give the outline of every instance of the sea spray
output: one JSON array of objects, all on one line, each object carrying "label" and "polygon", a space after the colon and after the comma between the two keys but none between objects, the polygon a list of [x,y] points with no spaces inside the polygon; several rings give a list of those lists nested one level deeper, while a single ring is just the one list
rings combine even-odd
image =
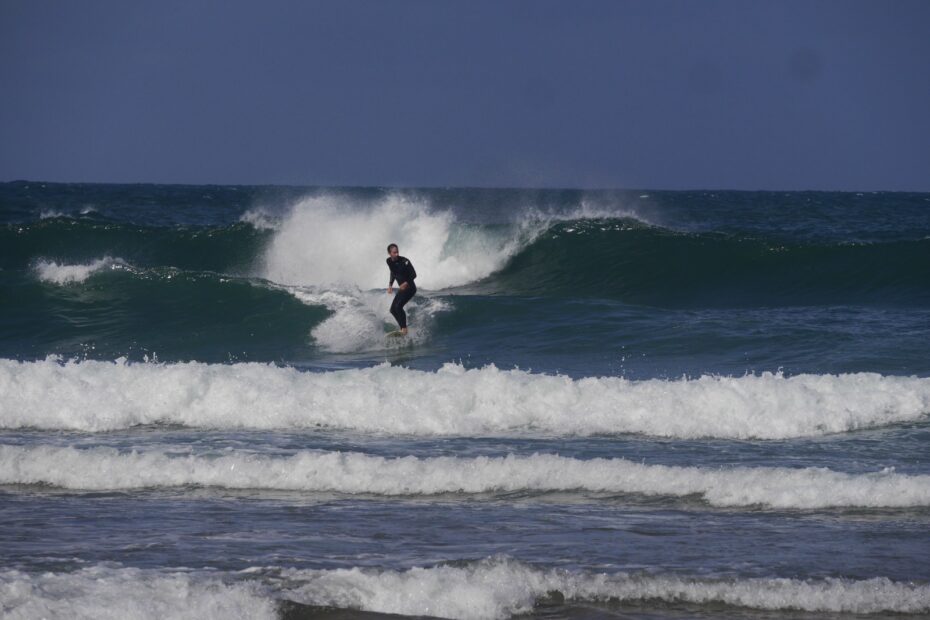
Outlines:
[{"label": "sea spray", "polygon": [[389,195],[379,202],[359,203],[343,197],[329,195],[305,199],[295,204],[279,225],[261,260],[260,275],[275,282],[292,285],[382,288],[387,286],[386,247],[388,243],[398,243],[402,253],[413,261],[420,275],[418,287],[435,290],[470,283],[487,276],[502,267],[510,257],[545,228],[545,222],[530,220],[515,226],[484,227],[458,222],[451,211],[432,211],[429,204],[399,195]]}]

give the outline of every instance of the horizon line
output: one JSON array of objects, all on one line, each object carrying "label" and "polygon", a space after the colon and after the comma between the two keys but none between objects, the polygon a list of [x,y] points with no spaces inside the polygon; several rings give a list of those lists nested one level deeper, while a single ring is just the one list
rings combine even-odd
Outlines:
[{"label": "horizon line", "polygon": [[773,189],[767,188],[749,189],[710,187],[667,188],[651,187],[614,187],[552,186],[454,185],[382,185],[308,183],[228,183],[206,182],[195,183],[185,182],[133,181],[54,181],[22,178],[0,181],[4,185],[20,184],[24,183],[50,185],[111,185],[134,186],[150,185],[184,187],[276,187],[300,189],[367,190],[471,190],[494,191],[534,191],[623,192],[735,192],[758,193],[910,193],[917,194],[930,193],[930,189],[924,190],[894,189],[792,189],[785,188]]}]

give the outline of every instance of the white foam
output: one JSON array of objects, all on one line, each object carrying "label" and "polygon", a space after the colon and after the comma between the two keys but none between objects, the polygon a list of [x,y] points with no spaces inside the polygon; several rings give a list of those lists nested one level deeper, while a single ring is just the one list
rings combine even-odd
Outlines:
[{"label": "white foam", "polygon": [[397,329],[397,323],[390,313],[390,307],[393,297],[383,292],[360,291],[316,291],[291,287],[284,287],[297,298],[308,305],[323,305],[334,314],[313,328],[311,333],[316,342],[327,351],[343,353],[381,350],[424,343],[428,340],[435,315],[450,308],[448,302],[420,294],[414,297],[405,307],[410,327],[409,335],[402,340],[385,337],[386,331]]},{"label": "white foam", "polygon": [[930,609],[930,586],[895,582],[885,578],[862,580],[831,579],[807,580],[767,578],[745,579],[695,579],[670,575],[599,574],[558,569],[541,570],[508,558],[496,557],[463,567],[443,566],[396,571],[353,568],[327,571],[288,570],[281,577],[303,584],[287,593],[288,598],[309,604],[409,615],[496,620],[532,611],[537,601],[557,592],[572,602],[654,602],[704,604],[724,604],[755,609],[845,613],[922,612]]},{"label": "white foam", "polygon": [[889,470],[868,474],[848,474],[821,468],[756,467],[707,468],[649,465],[616,458],[583,460],[552,455],[461,458],[453,457],[416,458],[412,457],[390,458],[343,452],[301,452],[289,457],[272,457],[246,453],[174,456],[161,451],[121,452],[112,448],[28,447],[0,445],[0,484],[46,484],[67,489],[108,490],[187,486],[388,495],[431,495],[443,493],[488,493],[572,491],[623,493],[681,497],[700,494],[711,505],[728,507],[758,505],[784,509],[813,509],[829,507],[903,507],[930,506],[930,475],[901,475]]},{"label": "white foam", "polygon": [[6,620],[62,619],[73,620],[124,620],[172,618],[198,620],[237,618],[273,619],[277,617],[274,600],[261,592],[255,583],[224,584],[219,578],[209,575],[97,566],[70,573],[29,574],[14,570],[0,572],[0,610]]},{"label": "white foam", "polygon": [[829,434],[923,419],[930,410],[930,378],[882,376],[874,373],[784,376],[770,373],[733,378],[706,376],[697,379],[632,381],[614,377],[576,379],[489,367],[467,370],[458,364],[447,364],[434,373],[383,364],[372,368],[313,373],[267,364],[207,364],[196,362],[169,364],[133,364],[92,361],[63,363],[52,357],[39,362],[0,361],[0,428],[33,428],[102,431],[159,423],[201,428],[327,428],[391,434],[476,436],[526,434],[582,435],[632,433],[681,438],[713,437],[775,439]]},{"label": "white foam", "polygon": [[100,565],[68,573],[30,574],[12,570],[0,572],[0,606],[6,618],[128,619],[159,618],[275,618],[275,601],[284,599],[310,605],[407,615],[484,620],[496,620],[531,611],[538,602],[558,592],[570,603],[601,603],[727,605],[752,609],[844,613],[920,613],[930,610],[930,585],[897,582],[881,577],[859,580],[833,578],[804,580],[781,578],[720,579],[667,575],[615,573],[609,574],[575,570],[537,568],[502,555],[460,566],[417,567],[402,571],[360,568],[325,570],[253,568],[236,573],[158,571]]},{"label": "white foam", "polygon": [[102,270],[122,268],[126,263],[122,259],[106,256],[84,264],[60,264],[54,261],[40,260],[35,264],[35,270],[39,280],[60,285],[85,282],[91,275]]},{"label": "white foam", "polygon": [[346,196],[330,195],[307,198],[297,203],[284,219],[266,251],[259,275],[281,284],[338,288],[387,288],[389,274],[385,263],[387,243],[397,243],[402,254],[411,259],[418,272],[417,285],[423,288],[436,290],[469,283],[484,277],[501,268],[507,260],[545,227],[544,222],[530,220],[496,232],[458,222],[450,211],[432,211],[428,204],[393,193],[374,203],[359,203]]}]

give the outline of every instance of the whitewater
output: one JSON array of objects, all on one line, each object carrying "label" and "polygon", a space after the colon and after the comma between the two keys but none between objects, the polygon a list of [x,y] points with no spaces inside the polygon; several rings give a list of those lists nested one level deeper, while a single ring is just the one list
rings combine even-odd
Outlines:
[{"label": "whitewater", "polygon": [[67,489],[116,490],[157,487],[212,486],[231,489],[259,489],[381,495],[410,495],[511,493],[517,491],[585,491],[683,497],[698,495],[714,506],[764,506],[773,508],[878,507],[930,506],[930,475],[910,476],[887,470],[870,474],[851,475],[820,468],[739,468],[717,469],[640,464],[623,459],[592,459],[587,461],[550,455],[463,458],[441,457],[420,459],[413,456],[389,459],[357,453],[318,453],[302,452],[286,458],[271,458],[259,455],[225,453],[215,456],[172,456],[160,451],[122,453],[112,448],[82,450],[49,447],[29,449],[0,445],[0,484],[43,484]]},{"label": "whitewater", "polygon": [[[633,381],[614,377],[571,378],[489,367],[470,369],[450,363],[432,373],[383,364],[372,368],[313,373],[267,364],[210,365],[194,362],[179,364],[73,361],[50,358],[40,362],[0,361],[0,389],[6,395],[0,407],[0,427],[103,431],[153,424],[176,424],[194,428],[323,428],[416,435],[510,435],[524,433],[587,435],[631,433],[678,438],[710,437],[776,439],[838,433],[924,419],[930,411],[930,378],[887,377],[876,374],[782,376],[770,373],[737,377],[706,376],[694,379]],[[419,395],[399,409],[394,394],[397,390]]]},{"label": "whitewater", "polygon": [[[473,618],[477,620],[497,620],[533,612],[539,602],[556,594],[567,601],[626,603],[658,600],[666,603],[723,604],[737,609],[778,610],[864,614],[885,613],[920,613],[930,608],[930,588],[880,579],[860,580],[827,579],[806,581],[787,579],[712,580],[668,575],[611,575],[540,570],[505,557],[497,557],[465,567],[414,568],[405,572],[348,570],[318,571],[278,571],[258,566],[224,578],[213,574],[190,572],[170,573],[98,566],[67,575],[48,573],[36,578],[15,571],[0,573],[0,592],[16,592],[7,609],[11,618],[23,619],[46,615],[69,615],[80,618],[144,618],[159,614],[180,618],[221,617],[226,614],[269,619],[278,617],[278,601],[254,577],[267,573],[286,587],[287,602],[312,606],[304,609],[320,612],[325,608],[356,609],[372,612],[445,618]],[[62,604],[64,594],[71,605]]]}]

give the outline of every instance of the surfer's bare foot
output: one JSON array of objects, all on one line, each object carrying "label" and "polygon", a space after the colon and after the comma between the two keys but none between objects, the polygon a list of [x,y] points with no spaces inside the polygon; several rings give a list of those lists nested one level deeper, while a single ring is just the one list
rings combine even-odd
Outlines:
[{"label": "surfer's bare foot", "polygon": [[405,327],[400,330],[402,334],[406,336],[408,332],[408,328]]}]

